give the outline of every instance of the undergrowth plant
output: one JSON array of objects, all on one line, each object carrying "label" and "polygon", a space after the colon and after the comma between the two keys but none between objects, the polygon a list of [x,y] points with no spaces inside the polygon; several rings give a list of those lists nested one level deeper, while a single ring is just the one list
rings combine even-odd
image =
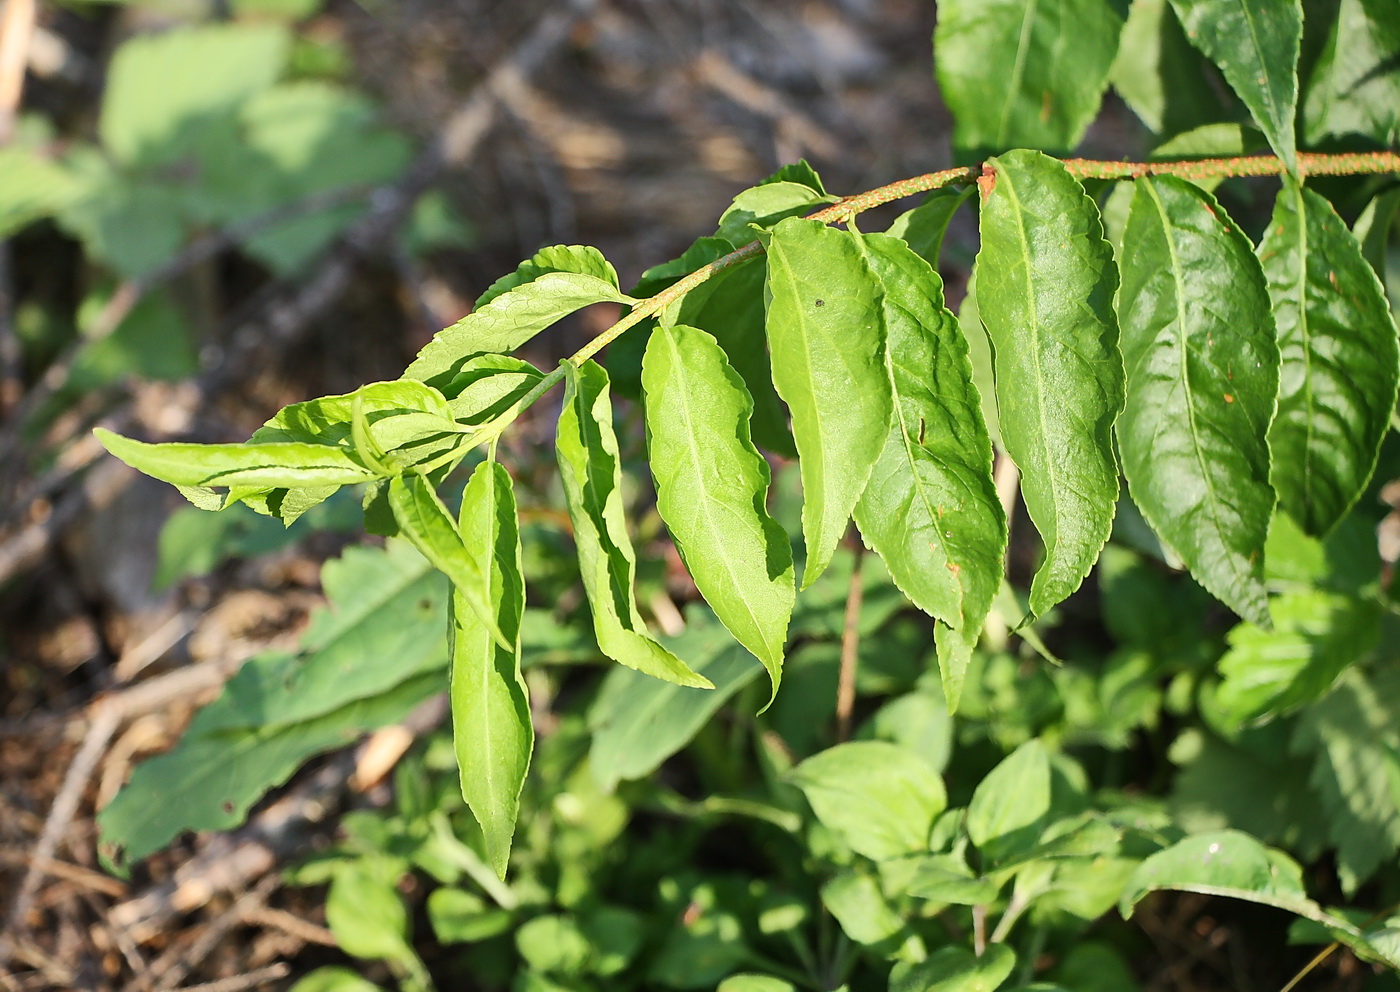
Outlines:
[{"label": "undergrowth plant", "polygon": [[[197,719],[177,752],[146,763],[100,818],[111,851],[141,858],[187,827],[229,826],[308,755],[403,713],[449,675],[454,749],[399,777],[398,812],[355,820],[343,850],[299,870],[303,881],[332,880],[327,918],[350,953],[389,960],[403,987],[430,987],[395,881],[411,868],[437,879],[428,914],[441,941],[516,940],[491,966],[517,988],[819,988],[1104,988],[1102,974],[1124,975],[1120,952],[1076,937],[1116,906],[1124,916],[1158,888],[1224,895],[1292,911],[1298,940],[1343,943],[1364,960],[1400,968],[1400,923],[1381,912],[1328,909],[1310,897],[1301,865],[1331,851],[1340,891],[1394,899],[1400,827],[1400,685],[1394,677],[1394,598],[1374,541],[1378,458],[1391,475],[1400,349],[1385,286],[1400,87],[1400,13],[1369,0],[1339,0],[1305,22],[1297,0],[1142,0],[1059,4],[943,0],[934,53],[958,148],[982,161],[841,198],[802,162],[737,195],[715,231],[623,293],[615,269],[591,246],[548,246],[496,282],[395,380],[287,406],[243,444],[152,444],[99,431],[111,453],[212,511],[241,504],[289,524],[345,487],[361,486],[367,530],[396,539],[326,566],[331,610],[315,619],[298,652],[256,658]],[[752,754],[705,759],[711,795],[692,800],[654,783],[644,802],[669,816],[741,816],[782,835],[783,885],[644,873],[666,845],[644,843],[630,866],[607,854],[629,816],[613,794],[692,742],[726,753],[706,723],[730,697]],[[683,635],[657,637],[639,607],[626,437],[614,431],[615,386],[642,403],[656,511],[699,593]],[[562,387],[555,450],[568,534],[521,522],[511,469],[496,446],[522,414]],[[1095,569],[1113,647],[1085,666],[1016,659],[1007,628],[1033,643]],[[625,667],[539,744],[528,667],[605,655]],[[1079,144],[1110,82],[1164,146],[1151,160],[1128,163],[1051,156]],[[1171,751],[1181,773],[1169,804],[1133,789],[1102,762],[1169,716],[1184,726]],[[626,308],[619,322],[548,371],[511,354],[568,314],[602,301]],[[997,448],[1014,464],[1042,553],[1025,592],[1007,586],[1008,515],[993,467]],[[893,699],[849,742],[812,736],[833,711],[803,708],[836,674]],[[981,243],[961,315],[949,311],[938,269],[943,236],[956,210],[976,211]],[[1213,192],[1224,179],[1277,178],[1272,212],[1252,239]],[[524,578],[534,571],[551,597],[580,582],[592,617],[589,630],[554,630]],[[912,670],[837,671],[859,636],[916,660]],[[616,898],[630,878],[657,890],[653,911],[686,920],[678,936]],[[866,230],[865,211],[911,195],[928,194],[884,231]],[[1221,642],[1200,620],[1214,608],[1180,570],[1240,619]],[[927,680],[920,630],[906,606],[932,618]],[[853,521],[870,559],[844,544]],[[1260,131],[1272,154],[1245,155]],[[455,764],[460,799],[440,774]],[[448,645],[430,622],[449,616]]]}]

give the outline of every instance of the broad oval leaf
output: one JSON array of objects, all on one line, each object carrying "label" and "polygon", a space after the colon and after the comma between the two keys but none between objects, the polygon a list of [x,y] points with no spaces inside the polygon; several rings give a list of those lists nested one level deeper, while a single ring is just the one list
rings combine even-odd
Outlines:
[{"label": "broad oval leaf", "polygon": [[612,427],[612,412],[607,372],[591,360],[578,367],[566,362],[566,392],[557,430],[556,450],[579,558],[580,574],[590,603],[599,649],[606,655],[627,666],[677,684],[713,688],[711,681],[697,674],[650,636],[634,600],[635,556],[625,525],[618,446]]},{"label": "broad oval leaf", "polygon": [[553,323],[585,306],[601,302],[633,303],[637,302],[619,290],[615,272],[595,249],[569,246],[558,246],[542,250],[513,273],[494,284],[478,302],[475,309],[456,323],[438,332],[405,371],[403,377],[442,387],[451,381],[466,360],[484,353],[510,353]]},{"label": "broad oval leaf", "polygon": [[1031,849],[1039,839],[1050,813],[1052,772],[1049,753],[1039,739],[1030,739],[1000,762],[978,785],[968,806],[967,829],[969,838],[990,862],[1004,861]]},{"label": "broad oval leaf", "polygon": [[812,220],[789,218],[776,225],[768,247],[768,296],[767,329],[775,388],[791,411],[803,489],[802,521],[807,555],[801,586],[807,589],[829,563],[887,438],[893,405],[885,358],[885,333],[879,283],[850,236]]},{"label": "broad oval leaf", "polygon": [[942,779],[917,755],[895,744],[881,741],[855,741],[838,745],[804,760],[790,772],[792,781],[801,788],[818,819],[857,853],[879,860],[926,852],[934,819],[946,808],[946,795]]},{"label": "broad oval leaf", "polygon": [[1139,178],[1124,236],[1119,310],[1128,376],[1126,406],[1118,424],[1119,447],[1131,496],[1159,537],[1183,559],[1196,581],[1246,619],[1267,627],[1269,620],[1262,570],[1264,545],[1275,499],[1269,483],[1269,454],[1265,435],[1274,412],[1279,355],[1262,272],[1245,238],[1211,195],[1175,177]]},{"label": "broad oval leaf", "polygon": [[332,487],[371,481],[376,475],[345,448],[298,442],[251,444],[144,443],[99,428],[93,431],[98,440],[111,454],[137,470],[165,482],[184,487],[241,486],[256,488]]},{"label": "broad oval leaf", "polygon": [[805,183],[772,178],[737,195],[721,217],[716,235],[737,248],[756,239],[751,224],[770,229],[782,219],[811,212],[825,205],[836,201],[836,197],[823,194]]},{"label": "broad oval leaf", "polygon": [[1297,100],[1297,66],[1302,34],[1303,12],[1300,0],[1171,0],[1190,42],[1220,67],[1228,83],[1245,104],[1290,172],[1296,171],[1295,117]]},{"label": "broad oval leaf", "polygon": [[1330,531],[1357,501],[1371,477],[1395,407],[1400,371],[1400,345],[1384,290],[1354,237],[1325,198],[1288,180],[1279,194],[1271,222],[1258,250],[1271,297],[1280,353],[1278,409],[1267,437],[1273,458],[1271,480],[1283,508],[1310,534],[1321,535]]},{"label": "broad oval leaf", "polygon": [[982,246],[977,259],[977,308],[993,345],[1001,438],[1021,472],[1021,489],[1028,513],[1045,541],[1045,557],[1032,582],[1029,605],[1032,615],[1040,615],[1076,590],[1091,569],[1110,532],[1119,486],[1111,439],[1112,424],[1123,404],[1123,368],[1112,301],[1118,278],[1095,204],[1060,163],[1038,152],[1016,151],[989,161],[981,215]]},{"label": "broad oval leaf", "polygon": [[891,972],[889,992],[990,992],[1001,987],[1016,965],[1016,952],[1005,943],[991,943],[980,957],[969,949],[954,945],[941,948],[920,963],[899,962]]},{"label": "broad oval leaf", "polygon": [[658,488],[658,510],[698,588],[723,624],[765,665],[776,697],[781,675],[786,633],[795,599],[789,537],[765,510],[771,471],[749,438],[749,420],[753,406],[747,390],[711,334],[684,325],[662,326],[653,332],[646,351],[642,374],[651,467]]},{"label": "broad oval leaf", "polygon": [[500,645],[467,604],[460,590],[454,592],[452,618],[451,704],[454,745],[463,797],[482,829],[487,860],[504,879],[524,781],[529,765],[534,739],[529,700],[520,665],[520,632],[525,594],[518,523],[511,478],[501,464],[490,460],[476,467],[461,497],[460,532],[468,553],[484,566],[482,597],[492,610],[497,626],[510,647]]},{"label": "broad oval leaf", "polygon": [[951,710],[956,710],[964,669],[1000,583],[1007,534],[1004,515],[992,477],[992,449],[983,420],[965,343],[954,316],[943,306],[942,282],[926,261],[902,241],[883,235],[866,235],[857,241],[882,286],[883,319],[887,330],[886,370],[894,400],[892,423],[883,448],[854,512],[863,538],[884,559],[896,584],[918,607],[957,631],[955,642],[965,648],[941,659],[945,697]]},{"label": "broad oval leaf", "polygon": [[935,69],[940,89],[955,118],[954,144],[963,149],[999,151],[1011,146],[1031,146],[1065,150],[1075,147],[1097,114],[1117,48],[1123,22],[1108,0],[1058,0],[1052,4],[1036,0],[940,0],[934,37]]},{"label": "broad oval leaf", "polygon": [[417,474],[394,476],[390,481],[387,498],[394,517],[402,533],[435,568],[447,575],[498,646],[507,651],[515,650],[498,625],[488,594],[485,568],[475,552],[464,543],[462,535],[429,480]]}]

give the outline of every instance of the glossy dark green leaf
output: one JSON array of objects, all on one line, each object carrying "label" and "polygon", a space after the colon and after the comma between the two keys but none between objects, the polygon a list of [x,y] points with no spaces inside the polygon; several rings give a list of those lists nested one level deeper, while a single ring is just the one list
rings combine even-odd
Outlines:
[{"label": "glossy dark green leaf", "polygon": [[512,274],[495,283],[481,298],[472,313],[439,332],[405,371],[403,377],[445,387],[468,359],[484,353],[510,353],[561,318],[591,304],[601,302],[636,302],[619,290],[615,272],[595,249],[565,246],[544,249]]},{"label": "glossy dark green leaf", "polygon": [[500,629],[490,598],[485,564],[473,549],[467,547],[456,524],[429,481],[420,475],[406,474],[390,479],[388,494],[389,505],[402,533],[435,568],[447,575],[498,646],[507,652],[518,650]]},{"label": "glossy dark green leaf", "polygon": [[649,635],[634,599],[635,555],[626,529],[618,448],[612,425],[612,411],[607,373],[591,360],[578,367],[567,366],[565,399],[558,424],[556,450],[579,558],[580,574],[590,603],[598,645],[604,654],[627,666],[677,684],[713,688],[711,681],[697,674]]},{"label": "glossy dark green leaf", "polygon": [[1134,0],[1122,32],[1120,48],[1109,77],[1115,90],[1150,129],[1162,136],[1175,135],[1206,123],[1230,119],[1234,116],[1211,84],[1209,65],[1190,44],[1168,0]]},{"label": "glossy dark green leaf", "polygon": [[997,151],[1017,145],[1067,150],[1077,145],[1098,111],[1118,45],[1122,21],[1109,0],[1065,0],[1046,4],[1035,0],[941,0],[934,40],[935,69],[942,94],[955,117],[954,144],[964,149]]},{"label": "glossy dark green leaf", "polygon": [[1303,110],[1304,134],[1308,144],[1317,144],[1330,137],[1361,135],[1390,148],[1400,139],[1400,17],[1393,0],[1340,0],[1335,21],[1331,24],[1327,42],[1314,65],[1306,87]]},{"label": "glossy dark green leaf", "polygon": [[500,877],[504,879],[522,790],[534,739],[528,695],[520,669],[520,631],[525,593],[515,499],[510,476],[498,462],[479,464],[464,489],[459,526],[468,553],[485,568],[485,599],[509,648],[499,645],[458,591],[454,592],[451,685],[453,736],[463,796],[482,829],[487,859]]},{"label": "glossy dark green leaf", "polygon": [[1017,151],[990,161],[995,177],[981,210],[982,246],[978,256],[977,307],[994,349],[1001,440],[1021,471],[1021,489],[1028,512],[1044,540],[1045,558],[1032,581],[1030,613],[1039,615],[1079,588],[1109,535],[1119,486],[1111,439],[1112,424],[1123,404],[1123,369],[1112,302],[1118,278],[1096,207],[1061,164],[1037,152]]},{"label": "glossy dark green leaf", "polygon": [[100,443],[115,456],[137,470],[173,485],[191,487],[225,486],[272,487],[330,487],[370,481],[376,476],[346,448],[297,442],[246,444],[144,443],[98,428],[94,432]]},{"label": "glossy dark green leaf", "polygon": [[884,559],[895,582],[913,603],[957,632],[946,640],[962,648],[941,658],[945,698],[955,711],[966,664],[1000,583],[1007,536],[1004,514],[992,478],[992,447],[983,424],[965,344],[954,317],[943,305],[941,280],[925,261],[900,240],[882,235],[866,235],[857,241],[882,286],[883,319],[887,330],[886,368],[895,407],[887,440],[853,514],[865,540]]},{"label": "glossy dark green leaf", "polygon": [[1273,217],[1258,250],[1272,302],[1280,353],[1278,408],[1267,438],[1273,455],[1271,479],[1280,503],[1309,534],[1322,535],[1331,530],[1359,498],[1371,477],[1395,407],[1400,371],[1400,345],[1384,290],[1353,236],[1325,198],[1287,180],[1277,199]]},{"label": "glossy dark green leaf", "polygon": [[1127,403],[1118,425],[1119,448],[1132,497],[1159,537],[1179,555],[1199,583],[1249,621],[1267,626],[1268,612],[1262,572],[1264,546],[1275,499],[1270,484],[1266,432],[1274,412],[1278,378],[1278,353],[1264,278],[1247,240],[1209,193],[1173,177],[1139,179],[1124,239],[1119,308],[1128,378]]},{"label": "glossy dark green leaf", "polygon": [[792,781],[801,788],[818,819],[839,836],[853,851],[876,860],[926,852],[934,819],[947,807],[942,779],[913,752],[883,741],[858,741],[839,744],[801,762],[791,772]]},{"label": "glossy dark green leaf", "polygon": [[749,438],[749,419],[753,404],[742,381],[710,334],[684,325],[662,325],[653,332],[646,353],[642,373],[651,468],[657,485],[658,510],[701,594],[728,630],[766,666],[775,696],[780,682],[786,633],[795,599],[789,537],[765,510],[771,471]]},{"label": "glossy dark green leaf", "polygon": [[776,225],[768,249],[768,301],[767,324],[774,384],[791,412],[803,486],[803,529],[807,554],[801,588],[808,588],[830,561],[888,435],[893,402],[885,358],[885,333],[879,282],[850,236],[817,222],[792,217]]},{"label": "glossy dark green leaf", "polygon": [[1250,111],[1289,170],[1296,170],[1295,118],[1297,99],[1297,65],[1302,34],[1303,13],[1300,0],[1171,0],[1190,41],[1220,68],[1229,84]]}]

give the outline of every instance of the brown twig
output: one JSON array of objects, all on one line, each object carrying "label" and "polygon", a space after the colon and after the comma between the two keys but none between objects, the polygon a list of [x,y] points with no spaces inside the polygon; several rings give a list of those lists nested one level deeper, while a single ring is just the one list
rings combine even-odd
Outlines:
[{"label": "brown twig", "polygon": [[286,963],[277,963],[242,975],[192,986],[186,986],[174,992],[242,992],[287,977],[292,971]]},{"label": "brown twig", "polygon": [[838,742],[849,739],[856,692],[856,679],[858,666],[860,634],[859,624],[863,595],[862,571],[863,549],[858,542],[853,549],[854,557],[845,608],[841,645],[836,705],[837,734]]}]

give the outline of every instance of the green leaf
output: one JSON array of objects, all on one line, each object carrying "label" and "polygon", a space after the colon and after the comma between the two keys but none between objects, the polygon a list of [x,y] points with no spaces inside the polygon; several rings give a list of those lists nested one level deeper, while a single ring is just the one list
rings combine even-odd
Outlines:
[{"label": "green leaf", "polygon": [[[245,663],[214,702],[201,709],[175,749],[139,765],[129,783],[98,816],[103,846],[121,848],[132,862],[159,848],[181,830],[226,829],[237,825],[266,790],[281,783],[309,756],[351,743],[361,732],[401,719],[414,705],[441,688],[447,653],[440,620],[447,606],[447,586],[405,542],[390,542],[384,549],[352,548],[322,568],[322,581],[330,607],[314,612],[296,653],[264,652]],[[179,795],[178,804],[159,798]]]},{"label": "green leaf", "polygon": [[534,736],[528,695],[520,669],[520,633],[525,594],[516,506],[510,477],[502,465],[491,460],[476,467],[464,491],[460,519],[461,536],[469,557],[484,566],[483,600],[491,607],[497,626],[510,647],[502,647],[468,606],[459,588],[454,594],[451,691],[453,737],[463,796],[482,830],[486,859],[504,880],[523,785],[532,752]]},{"label": "green leaf", "polygon": [[687,628],[678,637],[661,639],[670,651],[689,660],[695,671],[714,682],[714,691],[702,691],[653,678],[627,668],[615,668],[607,674],[587,716],[592,736],[588,765],[600,787],[610,793],[620,781],[644,778],[687,744],[725,701],[754,679],[761,670],[747,652],[733,642],[719,623],[702,617],[706,611],[698,604],[687,611]]},{"label": "green leaf", "polygon": [[964,947],[945,946],[918,964],[898,963],[891,974],[888,992],[993,992],[1009,977],[1016,963],[1016,953],[1004,943],[995,943],[987,946],[980,958]]},{"label": "green leaf", "polygon": [[724,979],[716,988],[716,992],[796,992],[796,987],[789,982],[772,976],[745,973],[732,975]]},{"label": "green leaf", "polygon": [[498,624],[489,593],[487,572],[475,550],[467,546],[460,531],[430,482],[421,475],[394,476],[390,481],[388,499],[394,518],[403,534],[434,567],[445,574],[499,647],[509,653],[518,652],[518,646],[505,636]]},{"label": "green leaf", "polygon": [[484,424],[503,414],[540,382],[544,375],[530,363],[508,356],[487,354],[468,360],[443,390],[443,395],[450,398],[449,405],[453,418],[463,423]]},{"label": "green leaf", "polygon": [[595,633],[601,652],[624,665],[677,684],[713,688],[711,681],[695,673],[649,635],[634,600],[635,555],[626,528],[622,496],[619,453],[612,427],[612,412],[607,373],[591,360],[582,366],[566,365],[566,392],[558,425],[556,450],[579,558],[580,571],[593,616]]},{"label": "green leaf", "polygon": [[484,353],[510,353],[560,319],[588,305],[600,302],[636,303],[618,289],[616,273],[595,249],[565,246],[543,249],[517,269],[516,273],[499,280],[480,298],[474,311],[436,335],[404,372],[404,377],[443,387],[453,379],[466,360]]},{"label": "green leaf", "polygon": [[265,24],[226,24],[177,29],[139,36],[123,43],[112,60],[104,91],[99,130],[106,148],[122,163],[151,164],[169,162],[194,149],[203,130],[273,83],[283,70],[291,39],[285,26]]},{"label": "green leaf", "polygon": [[93,433],[102,445],[117,458],[141,472],[177,486],[196,487],[219,486],[244,486],[256,488],[277,488],[330,487],[371,481],[376,476],[345,448],[298,442],[255,444],[212,444],[178,443],[150,444],[123,437],[98,427]]},{"label": "green leaf", "polygon": [[766,503],[771,471],[749,438],[750,396],[712,335],[684,325],[662,326],[654,330],[647,348],[642,375],[651,466],[657,484],[659,512],[701,594],[733,635],[765,665],[775,697],[780,682],[786,633],[795,600],[791,551],[787,533],[767,514]]},{"label": "green leaf", "polygon": [[414,955],[408,942],[410,924],[407,905],[396,887],[402,870],[394,859],[380,857],[359,859],[337,866],[326,899],[326,920],[341,949],[354,957],[400,961]]},{"label": "green leaf", "polygon": [[931,191],[918,206],[898,216],[885,233],[901,239],[937,273],[942,243],[953,214],[973,194],[973,186],[961,189],[945,188]]},{"label": "green leaf", "polygon": [[956,710],[966,664],[999,586],[1007,537],[1004,515],[992,478],[992,448],[984,426],[964,340],[953,315],[943,306],[942,283],[927,262],[898,240],[881,234],[858,238],[862,253],[881,283],[883,320],[888,336],[885,364],[895,408],[885,444],[854,513],[863,538],[885,561],[896,584],[920,608],[953,629],[948,651],[940,651],[945,697],[951,710]]},{"label": "green leaf", "polygon": [[1302,35],[1303,14],[1300,0],[1170,0],[1191,42],[1220,67],[1228,83],[1249,110],[1290,172],[1296,172],[1295,118],[1297,98],[1297,65]]},{"label": "green leaf", "polygon": [[803,182],[771,179],[738,194],[721,217],[716,236],[738,247],[756,239],[750,224],[769,230],[783,219],[809,213],[826,204],[836,202],[836,197],[824,195]]},{"label": "green leaf", "polygon": [[765,332],[765,296],[766,264],[764,259],[752,259],[722,271],[689,293],[668,310],[667,319],[706,331],[715,337],[735,371],[739,373],[753,400],[751,432],[754,443],[773,453],[791,457],[797,454],[788,424],[787,412],[774,387]]},{"label": "green leaf", "polygon": [[1111,442],[1112,424],[1123,404],[1123,369],[1112,302],[1118,278],[1094,203],[1061,164],[1037,152],[1015,151],[988,163],[995,173],[981,211],[982,246],[978,256],[977,306],[993,345],[1001,437],[1021,472],[1021,488],[1028,513],[1045,541],[1045,558],[1033,579],[1029,607],[1038,616],[1076,590],[1093,565],[1110,532],[1118,490],[1118,475]]},{"label": "green leaf", "polygon": [[363,978],[351,969],[338,966],[322,966],[300,978],[288,992],[383,992],[381,987]]},{"label": "green leaf", "polygon": [[821,887],[821,903],[836,919],[843,932],[856,943],[881,950],[889,949],[906,929],[905,921],[894,909],[881,890],[879,880],[865,871],[846,869],[841,871]]},{"label": "green leaf", "polygon": [[1228,119],[1233,116],[1211,83],[1209,64],[1192,48],[1167,0],[1133,0],[1122,33],[1119,50],[1109,77],[1116,91],[1149,129],[1163,136],[1176,135],[1208,122]]},{"label": "green leaf", "polygon": [[820,196],[826,196],[827,192],[819,175],[806,159],[800,159],[796,162],[783,165],[759,184],[761,186],[780,182],[787,183],[795,183],[806,186]]},{"label": "green leaf", "polygon": [[768,247],[768,293],[767,332],[773,359],[773,382],[791,412],[803,486],[803,530],[807,554],[801,588],[808,588],[829,563],[888,436],[892,407],[891,387],[885,365],[885,341],[880,284],[850,236],[815,221],[792,218],[777,224]]},{"label": "green leaf", "polygon": [[958,326],[966,342],[973,383],[980,397],[982,416],[993,444],[999,448],[1003,447],[1000,430],[995,387],[994,360],[989,339],[978,309],[976,292],[977,272],[974,264],[969,274],[964,297],[958,312]]},{"label": "green leaf", "polygon": [[1385,282],[1387,246],[1394,217],[1400,204],[1400,187],[1390,186],[1378,194],[1368,203],[1355,223],[1352,233],[1361,246],[1363,255],[1381,280]]},{"label": "green leaf", "polygon": [[1349,596],[1309,590],[1281,595],[1270,604],[1275,628],[1268,632],[1252,625],[1241,624],[1229,633],[1230,649],[1218,664],[1223,681],[1214,699],[1224,715],[1239,724],[1285,713],[1326,694],[1342,671],[1367,657],[1380,636],[1378,607],[1372,602]]},{"label": "green leaf", "polygon": [[1392,148],[1400,137],[1400,19],[1389,0],[1341,0],[1325,46],[1312,69],[1304,100],[1303,115],[1305,141],[1315,145],[1330,137],[1360,135]]},{"label": "green leaf", "polygon": [[993,902],[1001,887],[989,878],[975,876],[961,856],[947,854],[927,855],[919,860],[918,867],[907,889],[908,894],[916,898],[957,905],[975,905]]},{"label": "green leaf", "polygon": [[1335,922],[1314,902],[1306,897],[1300,867],[1284,853],[1268,848],[1252,837],[1239,831],[1227,830],[1188,837],[1148,857],[1134,872],[1120,897],[1119,908],[1122,916],[1129,917],[1135,905],[1149,892],[1161,889],[1173,889],[1234,898],[1276,907],[1310,919]]},{"label": "green leaf", "polygon": [[1287,179],[1277,199],[1272,219],[1258,250],[1272,302],[1280,354],[1278,410],[1267,435],[1273,459],[1270,479],[1281,505],[1312,535],[1329,533],[1359,499],[1374,471],[1381,443],[1390,426],[1400,382],[1400,344],[1383,287],[1350,232],[1325,198]]},{"label": "green leaf", "polygon": [[1051,770],[1049,753],[1039,739],[1031,739],[1019,747],[995,767],[978,785],[968,806],[967,829],[969,837],[990,863],[1005,861],[1032,848],[1041,836],[1051,809]]},{"label": "green leaf", "polygon": [[1265,433],[1274,414],[1278,353],[1263,275],[1246,239],[1211,195],[1175,177],[1139,179],[1123,243],[1123,284],[1118,303],[1128,378],[1126,406],[1118,424],[1119,445],[1130,493],[1159,537],[1183,559],[1195,580],[1242,616],[1263,627],[1270,623],[1262,570],[1264,546],[1274,503]]},{"label": "green leaf", "polygon": [[0,237],[7,237],[33,221],[50,215],[63,207],[79,194],[81,188],[69,170],[57,162],[51,161],[37,150],[23,147],[0,148],[0,174],[5,176],[4,186],[0,190]]},{"label": "green leaf", "polygon": [[954,145],[962,149],[999,151],[1016,145],[1068,150],[1077,145],[1098,111],[1118,45],[1122,21],[1108,0],[1062,0],[1053,4],[1034,0],[942,0],[934,36],[935,68],[941,91],[955,118]]},{"label": "green leaf", "polygon": [[442,887],[431,892],[426,903],[427,914],[435,936],[442,944],[461,943],[474,943],[502,934],[511,928],[514,922],[510,911],[490,906],[479,896],[459,888]]},{"label": "green leaf", "polygon": [[799,763],[790,774],[791,780],[802,790],[818,819],[857,853],[876,860],[926,852],[934,819],[947,807],[943,781],[914,753],[884,741],[855,741],[834,746]]}]

